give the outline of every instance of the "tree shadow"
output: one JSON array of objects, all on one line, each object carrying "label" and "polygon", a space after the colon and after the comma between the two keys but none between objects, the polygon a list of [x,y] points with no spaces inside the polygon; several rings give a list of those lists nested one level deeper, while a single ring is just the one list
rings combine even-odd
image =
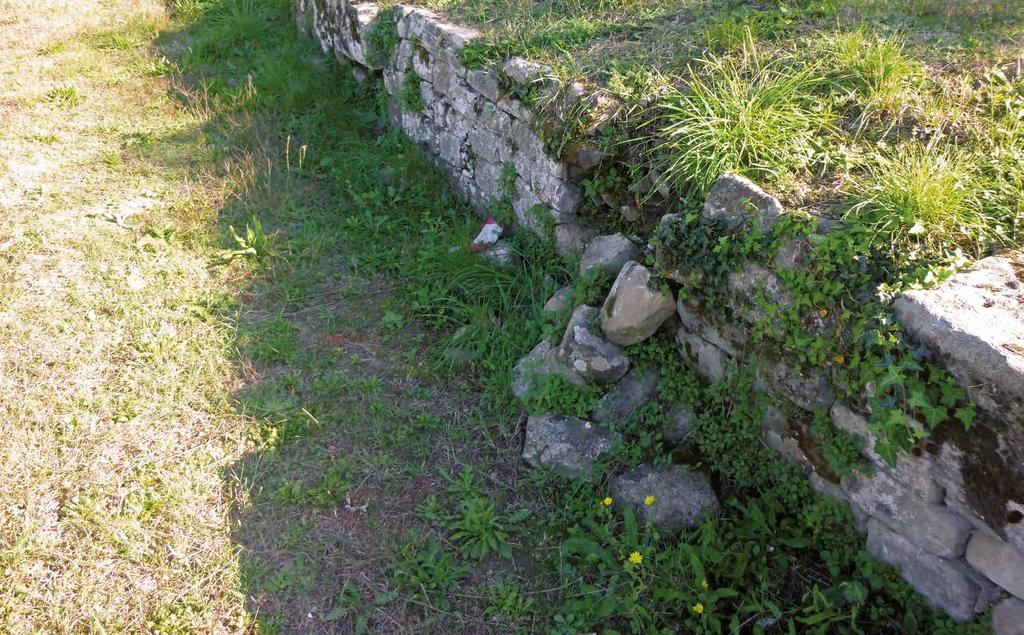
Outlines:
[{"label": "tree shadow", "polygon": [[[285,4],[263,5],[228,0],[194,16],[182,29],[162,35],[156,48],[178,71],[173,80],[183,107],[195,111],[218,173],[231,186],[214,218],[212,239],[225,256],[219,265],[237,269],[237,294],[219,309],[222,319],[232,321],[236,334],[234,408],[249,421],[251,444],[243,459],[225,469],[224,480],[233,503],[232,532],[241,558],[241,591],[260,632],[422,632],[447,628],[462,633],[493,632],[495,624],[483,618],[479,596],[454,597],[443,607],[412,592],[399,595],[393,573],[404,566],[426,568],[416,579],[454,590],[457,581],[485,579],[504,562],[461,574],[418,558],[423,546],[443,539],[445,532],[428,520],[432,496],[446,496],[454,483],[477,484],[491,479],[490,487],[514,495],[515,463],[499,458],[511,446],[502,416],[492,420],[474,383],[438,371],[431,362],[438,335],[406,317],[407,310],[391,291],[390,272],[402,258],[402,234],[421,229],[402,224],[402,207],[468,214],[443,175],[398,133],[387,129],[375,86],[361,84],[295,32],[294,20]],[[353,243],[353,235],[378,237],[373,243]]]}]

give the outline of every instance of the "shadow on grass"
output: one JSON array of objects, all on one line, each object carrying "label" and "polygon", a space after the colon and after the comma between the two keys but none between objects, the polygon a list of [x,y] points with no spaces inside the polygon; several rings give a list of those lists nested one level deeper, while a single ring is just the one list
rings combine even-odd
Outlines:
[{"label": "shadow on grass", "polygon": [[[224,474],[236,502],[233,526],[242,561],[241,590],[261,632],[415,632],[446,628],[460,633],[493,632],[497,624],[483,616],[485,592],[472,589],[512,565],[498,560],[470,570],[423,556],[446,535],[420,506],[457,489],[486,489],[493,500],[515,499],[517,413],[495,413],[470,375],[453,375],[437,368],[438,336],[412,317],[431,313],[415,302],[433,295],[433,289],[411,289],[399,272],[404,267],[424,267],[422,253],[442,254],[438,278],[469,271],[491,285],[527,288],[529,309],[544,298],[542,275],[533,272],[524,286],[516,275],[478,265],[466,249],[451,255],[451,246],[467,244],[479,221],[454,196],[445,176],[382,119],[381,97],[374,85],[361,85],[297,33],[287,4],[233,0],[180,6],[188,19],[180,30],[161,36],[158,48],[181,72],[176,78],[184,106],[197,112],[218,173],[232,185],[223,209],[217,211],[213,239],[226,256],[221,266],[236,267],[243,287],[221,314],[236,325],[238,389],[231,398],[251,422],[252,451]],[[522,334],[505,357],[519,354],[539,337],[539,327],[517,327]],[[473,283],[450,293],[450,301],[471,307]],[[479,340],[500,325],[482,309]],[[396,588],[396,571],[413,570]],[[431,321],[443,326],[443,309]]]}]

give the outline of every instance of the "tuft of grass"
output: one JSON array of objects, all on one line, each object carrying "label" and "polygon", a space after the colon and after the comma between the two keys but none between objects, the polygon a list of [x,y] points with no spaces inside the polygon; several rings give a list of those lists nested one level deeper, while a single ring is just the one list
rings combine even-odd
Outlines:
[{"label": "tuft of grass", "polygon": [[742,59],[719,56],[708,57],[686,87],[668,94],[658,107],[660,112],[654,120],[657,139],[653,147],[654,160],[661,170],[663,180],[680,192],[701,199],[716,179],[726,171],[737,172],[761,181],[774,181],[809,164],[813,154],[813,139],[818,132],[832,125],[833,117],[830,111],[811,97],[814,87],[823,81],[815,67],[792,65],[785,57],[763,62],[752,49],[748,49]]},{"label": "tuft of grass", "polygon": [[862,176],[855,179],[855,194],[860,200],[846,214],[847,219],[876,233],[880,245],[890,244],[895,252],[918,252],[922,250],[938,254],[949,254],[958,249],[974,253],[981,251],[997,235],[982,207],[983,184],[972,153],[949,146],[904,145],[882,157]]},{"label": "tuft of grass", "polygon": [[827,48],[828,67],[834,76],[838,88],[850,91],[855,97],[861,109],[858,127],[862,128],[874,117],[886,116],[897,118],[912,107],[914,90],[923,78],[923,70],[920,64],[906,55],[904,41],[897,37],[888,37],[868,33],[864,29],[836,34],[830,39]]},{"label": "tuft of grass", "polygon": [[81,97],[74,85],[62,85],[50,89],[45,95],[46,100],[63,107],[74,107],[81,103]]}]

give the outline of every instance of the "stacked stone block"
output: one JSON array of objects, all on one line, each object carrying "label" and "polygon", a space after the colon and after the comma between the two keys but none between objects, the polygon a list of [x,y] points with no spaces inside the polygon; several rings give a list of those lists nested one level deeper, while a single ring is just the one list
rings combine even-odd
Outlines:
[{"label": "stacked stone block", "polygon": [[[511,204],[518,224],[539,232],[553,230],[557,246],[563,253],[580,252],[593,233],[575,216],[583,196],[577,182],[590,166],[564,163],[549,156],[538,130],[570,112],[587,94],[577,85],[564,86],[548,77],[550,69],[518,58],[507,61],[501,70],[467,69],[460,60],[460,52],[479,33],[444,22],[430,11],[398,5],[388,12],[381,12],[375,3],[340,0],[296,0],[300,15],[308,15],[307,21],[326,52],[332,52],[347,63],[382,73],[392,122],[428,152],[450,176],[459,195],[483,213],[490,213],[497,202]],[[393,50],[373,51],[372,30],[395,28],[398,38]],[[541,114],[510,94],[538,91],[551,106]],[[422,108],[410,109],[405,91],[418,89]],[[393,20],[395,25],[380,25],[381,20]],[[517,87],[512,92],[502,87]]]}]

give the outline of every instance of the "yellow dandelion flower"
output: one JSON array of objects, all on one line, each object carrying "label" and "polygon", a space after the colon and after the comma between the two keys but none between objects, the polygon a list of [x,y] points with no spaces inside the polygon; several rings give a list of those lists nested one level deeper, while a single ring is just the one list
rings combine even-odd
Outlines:
[{"label": "yellow dandelion flower", "polygon": [[818,313],[821,318],[825,318],[828,314],[828,310],[823,308],[818,311]]},{"label": "yellow dandelion flower", "polygon": [[699,615],[703,614],[704,610],[704,606],[702,603],[698,602],[692,607],[692,611],[696,614]]},{"label": "yellow dandelion flower", "polygon": [[842,366],[845,362],[845,358],[842,354],[838,354],[834,356],[833,361],[837,364]]},{"label": "yellow dandelion flower", "polygon": [[609,495],[602,500],[602,504],[605,506],[610,506],[613,504],[613,500]]},{"label": "yellow dandelion flower", "polygon": [[656,501],[656,497],[652,495],[647,495],[644,500],[644,504],[648,506],[653,505]]},{"label": "yellow dandelion flower", "polygon": [[643,557],[639,552],[635,551],[630,554],[628,559],[630,563],[638,565],[642,563]]},{"label": "yellow dandelion flower", "polygon": [[706,579],[704,580],[702,580],[701,584],[703,589],[707,590],[709,585]]}]

